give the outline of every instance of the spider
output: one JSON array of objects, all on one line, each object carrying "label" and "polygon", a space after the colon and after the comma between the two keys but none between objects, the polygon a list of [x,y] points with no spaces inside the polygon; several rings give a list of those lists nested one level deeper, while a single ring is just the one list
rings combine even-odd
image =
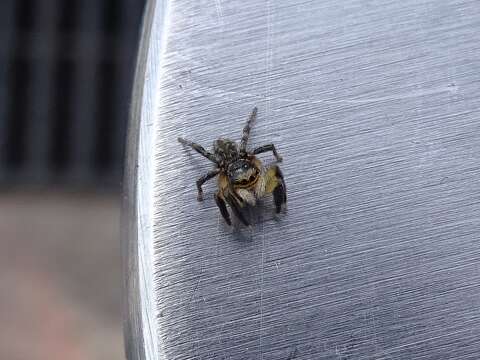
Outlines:
[{"label": "spider", "polygon": [[200,145],[191,141],[179,137],[178,141],[185,146],[189,146],[215,164],[215,168],[200,178],[196,182],[198,193],[198,202],[203,200],[202,184],[218,175],[218,189],[215,193],[214,198],[222,216],[227,224],[231,226],[231,220],[227,205],[228,204],[235,216],[246,226],[250,225],[241,210],[247,205],[255,206],[257,200],[272,192],[276,210],[278,214],[287,200],[285,182],[280,168],[275,164],[265,167],[262,162],[255,156],[261,153],[272,151],[277,163],[283,160],[277,152],[274,144],[263,145],[251,151],[246,150],[251,128],[257,114],[257,108],[254,107],[243,130],[241,141],[239,146],[233,140],[221,138],[213,142],[213,153],[206,150]]}]

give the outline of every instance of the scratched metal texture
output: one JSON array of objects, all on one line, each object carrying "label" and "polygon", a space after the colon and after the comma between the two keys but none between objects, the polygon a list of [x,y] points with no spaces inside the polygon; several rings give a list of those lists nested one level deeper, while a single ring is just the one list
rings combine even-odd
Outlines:
[{"label": "scratched metal texture", "polygon": [[[129,316],[143,315],[150,325],[126,335],[141,348],[141,332],[155,352],[130,354],[130,359],[437,359],[480,359],[480,40],[480,3],[476,0],[328,0],[322,1],[288,0],[171,0],[165,5],[150,1],[152,34],[145,45],[148,58],[139,101],[144,107],[135,121],[139,122],[140,160],[129,163],[139,171],[132,172],[137,212],[149,214],[137,223],[138,241],[139,261],[148,264],[139,278],[146,281]],[[258,118],[251,136],[251,146],[274,142],[284,159],[282,166],[289,195],[288,212],[274,219],[270,198],[253,215],[256,224],[251,229],[226,227],[214,203],[215,181],[205,185],[205,202],[196,202],[195,179],[212,168],[206,159],[176,143],[179,135],[210,147],[213,140],[221,136],[239,140],[244,122],[253,106],[259,106]],[[268,153],[262,159],[271,161]]]}]

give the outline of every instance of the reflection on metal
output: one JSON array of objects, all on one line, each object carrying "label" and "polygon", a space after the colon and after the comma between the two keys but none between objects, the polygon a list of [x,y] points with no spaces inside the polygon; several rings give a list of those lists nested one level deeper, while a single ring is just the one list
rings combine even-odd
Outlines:
[{"label": "reflection on metal", "polygon": [[[125,220],[129,225],[125,239],[127,302],[127,352],[130,359],[365,359],[474,358],[479,352],[480,282],[478,237],[480,212],[480,130],[478,122],[480,67],[473,54],[480,53],[478,37],[480,9],[475,2],[466,0],[389,2],[351,0],[339,1],[172,0],[168,3],[152,1],[146,16],[131,129]],[[193,178],[210,167],[176,142],[179,135],[206,145],[219,136],[235,138],[252,106],[259,106],[258,121],[251,135],[252,146],[273,141],[284,158],[282,167],[289,189],[288,214],[275,219],[267,200],[252,229],[226,226],[216,210],[213,195],[215,184],[205,184],[205,202],[197,203]]]}]

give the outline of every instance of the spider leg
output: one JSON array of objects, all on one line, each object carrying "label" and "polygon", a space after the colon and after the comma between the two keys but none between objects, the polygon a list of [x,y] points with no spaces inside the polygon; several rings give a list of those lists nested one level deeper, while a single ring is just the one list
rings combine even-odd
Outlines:
[{"label": "spider leg", "polygon": [[200,145],[189,140],[184,139],[180,137],[178,137],[178,141],[182,144],[186,146],[190,146],[191,147],[196,151],[211,161],[217,164],[217,160],[215,158],[214,154],[211,153],[206,150]]},{"label": "spider leg", "polygon": [[272,151],[277,161],[277,162],[281,162],[283,160],[281,156],[278,154],[274,145],[275,144],[266,144],[268,145],[264,145],[255,149],[254,148],[253,154],[255,155],[269,151]]},{"label": "spider leg", "polygon": [[257,113],[257,107],[254,107],[244,128],[240,145],[240,152],[245,154],[247,145],[252,124],[256,117]]},{"label": "spider leg", "polygon": [[227,204],[228,203],[236,217],[246,226],[250,225],[243,214],[240,209],[241,206],[239,202],[230,194],[226,197]]},{"label": "spider leg", "polygon": [[229,213],[227,209],[225,201],[222,195],[218,192],[216,192],[214,196],[215,201],[219,209],[221,214],[225,221],[228,225],[231,225],[231,221]]},{"label": "spider leg", "polygon": [[197,199],[198,201],[202,201],[203,199],[203,193],[202,186],[205,182],[214,177],[220,172],[220,169],[216,169],[211,171],[199,178],[196,182],[198,193]]},{"label": "spider leg", "polygon": [[267,182],[266,191],[273,194],[274,203],[276,208],[276,212],[278,213],[281,211],[282,205],[286,203],[287,201],[286,186],[284,180],[283,175],[279,167],[273,164],[267,171]]}]

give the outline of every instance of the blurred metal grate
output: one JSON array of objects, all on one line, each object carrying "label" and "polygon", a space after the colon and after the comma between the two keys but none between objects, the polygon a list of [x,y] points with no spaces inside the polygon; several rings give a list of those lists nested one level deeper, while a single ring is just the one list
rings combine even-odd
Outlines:
[{"label": "blurred metal grate", "polygon": [[117,188],[120,183],[123,161],[124,139],[137,42],[144,1],[134,0],[2,0],[0,4],[0,184],[88,186],[101,185]]}]

